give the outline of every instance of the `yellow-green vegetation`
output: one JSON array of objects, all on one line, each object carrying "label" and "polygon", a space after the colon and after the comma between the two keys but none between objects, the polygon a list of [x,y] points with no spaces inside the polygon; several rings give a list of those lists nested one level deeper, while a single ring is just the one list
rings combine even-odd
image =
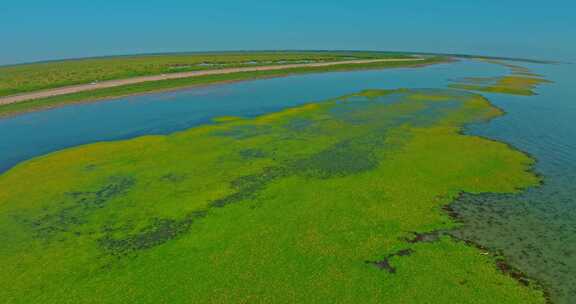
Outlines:
[{"label": "yellow-green vegetation", "polygon": [[510,63],[506,61],[490,59],[482,59],[480,60],[489,63],[503,66],[509,69],[513,75],[520,75],[534,77],[542,77],[541,75],[533,72],[533,71],[526,67]]},{"label": "yellow-green vegetation", "polygon": [[538,178],[527,171],[533,160],[501,143],[461,134],[462,124],[487,120],[502,113],[480,95],[454,90],[397,90],[366,91],[326,102],[305,105],[251,119],[227,117],[208,125],[165,136],[148,136],[126,141],[98,143],[62,151],[25,162],[0,177],[0,297],[6,303],[488,303],[544,303],[542,292],[531,283],[524,285],[497,269],[495,257],[451,238],[441,237],[434,241],[419,241],[414,234],[453,228],[456,224],[441,209],[462,192],[511,192],[538,183]]},{"label": "yellow-green vegetation", "polygon": [[37,63],[0,67],[0,96],[8,95],[70,85],[91,83],[90,82],[170,73],[203,70],[224,68],[302,63],[350,60],[354,59],[401,58],[407,58],[411,56],[397,54],[366,52],[233,52],[227,53],[168,54],[107,57]]},{"label": "yellow-green vegetation", "polygon": [[[188,78],[146,82],[136,84],[110,88],[94,90],[15,103],[3,105],[0,105],[0,117],[59,106],[74,103],[92,101],[115,97],[170,90],[187,87],[212,84],[256,79],[261,78],[285,76],[295,74],[297,74],[372,69],[378,69],[408,67],[417,67],[425,65],[441,63],[449,60],[445,57],[436,56],[438,57],[428,57],[423,60],[415,61],[400,61],[380,62],[360,64],[344,64],[332,66],[316,67],[308,67],[276,70],[245,72],[227,74],[211,75]],[[385,55],[389,57],[393,55]]]},{"label": "yellow-green vegetation", "polygon": [[485,59],[482,61],[507,67],[510,71],[509,75],[497,77],[467,77],[459,80],[455,83],[449,86],[453,88],[485,92],[494,93],[499,93],[517,95],[530,96],[535,94],[534,90],[538,85],[551,82],[534,73],[528,68],[501,61]]}]

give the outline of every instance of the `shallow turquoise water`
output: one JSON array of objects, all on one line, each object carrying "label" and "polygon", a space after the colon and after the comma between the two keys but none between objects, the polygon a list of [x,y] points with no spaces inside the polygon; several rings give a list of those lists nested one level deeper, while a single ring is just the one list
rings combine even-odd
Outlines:
[{"label": "shallow turquoise water", "polygon": [[[545,184],[516,195],[496,195],[464,196],[452,206],[459,214],[464,226],[453,234],[503,253],[511,264],[541,282],[550,291],[552,299],[558,303],[576,303],[576,83],[571,76],[573,65],[533,65],[533,70],[556,82],[539,87],[537,96],[526,97],[496,94],[484,94],[496,105],[505,110],[508,114],[486,123],[468,126],[466,132],[504,141],[534,156],[538,161],[535,170],[544,176]],[[163,134],[210,122],[213,117],[232,115],[249,117],[305,103],[357,92],[364,89],[407,88],[444,88],[453,79],[465,77],[486,77],[503,75],[507,71],[502,67],[484,63],[460,62],[415,69],[399,69],[303,75],[181,90],[169,93],[153,94],[71,106],[17,116],[0,120],[0,171],[5,170],[24,160],[68,147],[99,141],[117,140],[147,134]]]}]

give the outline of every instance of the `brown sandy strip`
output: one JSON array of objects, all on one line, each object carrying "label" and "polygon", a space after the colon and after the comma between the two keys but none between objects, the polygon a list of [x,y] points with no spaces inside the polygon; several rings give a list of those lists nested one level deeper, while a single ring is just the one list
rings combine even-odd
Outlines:
[{"label": "brown sandy strip", "polygon": [[412,58],[408,59],[389,59],[367,60],[357,60],[330,62],[280,65],[268,66],[250,67],[232,68],[174,73],[150,76],[137,77],[124,79],[104,81],[91,84],[84,84],[44,90],[2,97],[0,97],[0,105],[4,105],[14,103],[30,100],[56,96],[87,91],[108,88],[153,81],[186,78],[210,75],[228,74],[233,73],[275,70],[290,69],[306,67],[321,67],[350,64],[363,64],[384,62],[420,61],[424,58]]}]

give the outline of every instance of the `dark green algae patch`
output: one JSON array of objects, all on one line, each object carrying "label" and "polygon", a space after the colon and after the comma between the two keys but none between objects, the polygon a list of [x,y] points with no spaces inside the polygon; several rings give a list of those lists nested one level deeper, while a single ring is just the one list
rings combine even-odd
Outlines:
[{"label": "dark green algae patch", "polygon": [[441,236],[426,242],[414,241],[414,235],[455,228],[457,224],[441,209],[462,193],[511,193],[540,182],[528,169],[534,160],[502,143],[460,134],[463,124],[484,121],[502,114],[480,95],[448,89],[404,89],[368,91],[332,100],[297,107],[251,119],[226,118],[209,125],[166,136],[148,136],[126,141],[94,144],[61,151],[23,163],[0,177],[0,267],[0,297],[10,303],[76,303],[83,302],[106,303],[178,302],[209,303],[247,302],[452,303],[544,303],[543,292],[530,280],[522,283],[497,269],[498,259],[451,237]]}]

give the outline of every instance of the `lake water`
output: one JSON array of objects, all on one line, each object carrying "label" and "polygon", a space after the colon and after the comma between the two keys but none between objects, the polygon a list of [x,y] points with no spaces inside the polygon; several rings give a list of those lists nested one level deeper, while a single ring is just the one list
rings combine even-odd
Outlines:
[{"label": "lake water", "polygon": [[[538,161],[535,170],[544,177],[544,185],[516,195],[493,195],[465,196],[454,204],[454,209],[461,214],[464,226],[453,234],[502,252],[514,266],[541,282],[551,293],[552,299],[558,303],[576,303],[576,82],[571,74],[573,65],[537,65],[521,64],[555,82],[537,88],[539,95],[527,97],[495,94],[484,94],[496,105],[505,110],[508,114],[486,123],[468,126],[466,132],[504,141],[534,156]],[[115,99],[94,103],[74,105],[0,119],[0,171],[4,171],[24,160],[65,148],[93,142],[116,140],[148,134],[165,134],[210,122],[215,117],[228,115],[250,117],[305,103],[336,97],[366,89],[404,88],[442,88],[449,84],[450,80],[469,76],[478,77],[498,76],[507,73],[504,67],[484,63],[464,61],[455,63],[430,66],[425,68],[346,72],[302,75],[188,89],[171,92]]]}]

